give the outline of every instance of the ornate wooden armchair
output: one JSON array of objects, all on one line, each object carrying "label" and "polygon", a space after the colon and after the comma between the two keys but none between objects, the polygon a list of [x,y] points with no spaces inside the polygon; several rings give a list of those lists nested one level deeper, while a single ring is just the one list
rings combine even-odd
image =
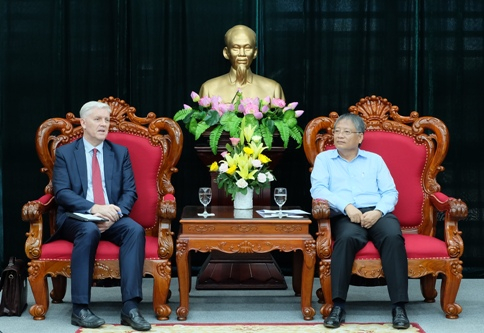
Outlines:
[{"label": "ornate wooden armchair", "polygon": [[[458,226],[458,221],[467,217],[467,205],[459,199],[449,197],[443,193],[436,179],[438,173],[444,170],[442,163],[448,151],[449,139],[448,130],[442,121],[433,117],[421,117],[414,111],[408,117],[400,116],[398,107],[381,97],[372,96],[363,98],[355,105],[350,107],[348,111],[362,117],[367,127],[361,148],[381,155],[389,168],[399,191],[399,200],[394,212],[400,221],[405,240],[408,259],[408,270],[409,278],[419,278],[424,302],[434,302],[437,292],[435,288],[437,276],[441,276],[441,306],[447,318],[456,319],[463,309],[455,301],[462,277],[462,262],[459,258],[463,255],[464,246]],[[321,288],[317,293],[322,304],[321,313],[325,318],[332,310],[331,273],[332,240],[329,216],[329,204],[323,200],[312,200],[312,214],[318,224],[317,241],[317,253],[320,260],[320,278]],[[334,149],[332,131],[334,122],[338,117],[337,112],[331,112],[328,118],[323,116],[314,119],[307,124],[304,135],[304,148],[311,170],[317,154],[328,149]],[[352,270],[355,275],[365,278],[384,278],[379,255],[371,241],[357,254]],[[444,240],[436,238],[437,213],[442,212],[444,227]]]},{"label": "ornate wooden armchair", "polygon": [[[146,229],[146,249],[144,268],[144,274],[152,276],[154,280],[153,293],[153,307],[158,320],[167,320],[172,311],[166,303],[170,293],[171,269],[170,259],[173,253],[173,234],[171,230],[171,222],[176,216],[175,190],[171,183],[171,176],[178,171],[176,166],[181,154],[183,143],[183,134],[178,124],[171,119],[162,117],[158,118],[153,112],[144,117],[136,117],[136,109],[118,98],[109,97],[101,100],[111,106],[112,110],[108,140],[126,146],[129,150],[137,189],[138,197],[130,216]],[[56,205],[51,182],[56,148],[82,136],[83,130],[80,124],[80,119],[68,112],[65,118],[54,118],[44,121],[37,130],[36,141],[36,150],[43,166],[41,171],[50,178],[43,195],[39,199],[27,202],[22,209],[22,220],[30,222],[30,229],[26,236],[25,252],[31,260],[28,264],[29,280],[35,301],[34,305],[29,309],[34,320],[44,320],[49,306],[47,276],[51,276],[53,289],[50,294],[53,303],[61,303],[66,291],[66,278],[71,276],[70,261],[73,244],[64,240],[58,240],[44,244],[43,239],[43,229],[48,228],[51,236],[55,231]],[[110,242],[101,241],[97,251],[94,272],[94,280],[120,279],[120,272],[118,259],[119,248]]]}]

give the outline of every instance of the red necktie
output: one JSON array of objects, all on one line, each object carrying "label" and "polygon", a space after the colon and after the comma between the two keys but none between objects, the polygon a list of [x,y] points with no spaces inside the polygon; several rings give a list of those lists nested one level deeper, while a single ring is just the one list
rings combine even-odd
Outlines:
[{"label": "red necktie", "polygon": [[104,206],[105,202],[102,183],[101,173],[100,168],[97,157],[97,149],[95,148],[93,149],[92,166],[92,185],[93,189],[94,203],[99,204]]}]

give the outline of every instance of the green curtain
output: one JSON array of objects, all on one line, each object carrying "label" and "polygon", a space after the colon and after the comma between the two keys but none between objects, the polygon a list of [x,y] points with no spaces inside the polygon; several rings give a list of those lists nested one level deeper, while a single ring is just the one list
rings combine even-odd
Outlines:
[{"label": "green curtain", "polygon": [[[334,111],[343,112],[362,97],[373,94],[385,97],[400,108],[400,114],[407,115],[413,110],[442,119],[450,129],[451,145],[439,181],[445,194],[463,199],[469,205],[469,217],[460,224],[466,248],[463,258],[465,277],[484,276],[484,249],[480,245],[484,236],[483,215],[483,165],[478,155],[484,146],[480,126],[483,122],[482,102],[484,59],[484,2],[477,0],[424,1],[420,0],[341,0],[337,1],[297,0],[252,1],[144,0],[0,0],[0,63],[1,177],[0,198],[3,206],[0,227],[0,261],[10,255],[22,256],[27,224],[20,220],[20,210],[23,204],[38,197],[46,184],[47,177],[39,172],[40,166],[34,147],[35,130],[43,120],[72,112],[76,113],[84,102],[110,96],[120,97],[136,108],[141,116],[150,112],[170,117],[186,103],[190,102],[190,91],[198,91],[204,80],[228,72],[229,65],[222,55],[224,32],[235,24],[247,24],[257,32],[259,53],[252,70],[281,83],[288,101],[297,101],[305,113],[301,118],[302,127],[314,117]],[[178,172],[173,176],[179,208],[189,204],[198,204],[197,188],[208,184],[208,172],[195,155],[193,137],[185,131],[185,145]],[[276,170],[277,184],[289,188],[288,204],[310,209],[308,165],[302,150],[291,147]]]}]

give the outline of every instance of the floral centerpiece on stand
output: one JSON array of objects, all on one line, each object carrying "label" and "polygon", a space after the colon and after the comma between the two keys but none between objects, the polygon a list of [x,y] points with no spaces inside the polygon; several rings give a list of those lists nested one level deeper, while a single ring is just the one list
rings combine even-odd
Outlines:
[{"label": "floral centerpiece on stand", "polygon": [[277,130],[286,149],[291,137],[298,145],[298,149],[301,145],[303,130],[297,123],[297,118],[303,114],[304,110],[296,110],[298,102],[287,103],[282,99],[266,97],[262,98],[244,98],[240,89],[235,95],[231,103],[223,103],[221,97],[201,97],[195,92],[190,93],[193,102],[198,103],[198,107],[194,108],[185,104],[183,109],[179,110],[172,118],[176,121],[183,121],[187,129],[194,135],[197,141],[205,131],[210,131],[209,142],[212,152],[216,154],[219,141],[223,132],[227,132],[230,137],[239,137],[243,119],[246,126],[252,126],[255,135],[261,137],[268,150],[272,148],[274,134]]},{"label": "floral centerpiece on stand", "polygon": [[[224,189],[226,193],[231,194],[234,204],[234,208],[239,209],[252,208],[252,203],[253,191],[259,194],[261,189],[269,187],[271,181],[275,180],[273,175],[268,166],[270,159],[262,153],[267,147],[262,143],[262,139],[259,135],[254,135],[256,128],[251,125],[245,125],[245,120],[242,120],[240,136],[230,138],[231,144],[226,145],[227,150],[222,153],[223,160],[217,162],[213,162],[210,168],[210,172],[218,172],[216,180],[219,189]],[[237,202],[238,198],[241,202]]]}]

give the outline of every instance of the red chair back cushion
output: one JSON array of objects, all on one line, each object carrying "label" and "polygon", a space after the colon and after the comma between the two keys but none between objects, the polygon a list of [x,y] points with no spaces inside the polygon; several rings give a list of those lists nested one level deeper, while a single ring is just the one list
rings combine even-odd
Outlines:
[{"label": "red chair back cushion", "polygon": [[158,191],[158,178],[160,167],[162,163],[163,153],[160,147],[153,146],[148,138],[126,133],[109,132],[107,139],[115,143],[127,147],[129,151],[136,184],[138,198],[133,207],[130,216],[145,228],[152,228],[156,223],[156,215],[157,203],[159,198]]},{"label": "red chair back cushion", "polygon": [[[422,182],[425,164],[427,160],[427,151],[425,145],[416,143],[413,138],[402,134],[379,131],[366,131],[364,137],[361,149],[373,152],[382,156],[390,171],[394,180],[399,193],[398,202],[393,213],[397,216],[403,229],[411,229],[416,228],[423,222],[423,214],[424,194]],[[323,149],[327,150],[336,148],[332,145],[328,145]]]}]

